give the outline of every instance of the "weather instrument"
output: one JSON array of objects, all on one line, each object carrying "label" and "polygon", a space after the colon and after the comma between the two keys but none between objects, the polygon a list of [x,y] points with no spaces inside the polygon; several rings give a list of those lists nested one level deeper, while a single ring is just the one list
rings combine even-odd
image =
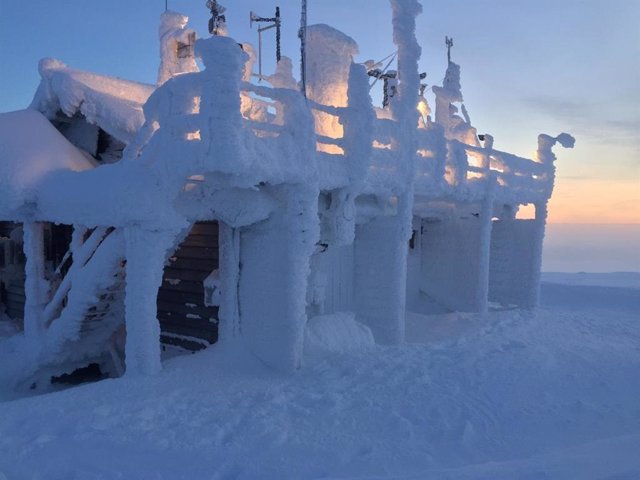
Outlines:
[{"label": "weather instrument", "polygon": [[211,14],[211,18],[209,19],[208,28],[210,35],[219,35],[224,28],[226,20],[224,13],[227,9],[221,5],[215,0],[208,0],[206,3],[207,8],[209,8]]}]

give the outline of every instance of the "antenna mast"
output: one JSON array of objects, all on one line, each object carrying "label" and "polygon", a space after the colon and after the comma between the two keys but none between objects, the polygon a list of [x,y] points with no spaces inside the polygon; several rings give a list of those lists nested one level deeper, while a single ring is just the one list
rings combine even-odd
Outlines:
[{"label": "antenna mast", "polygon": [[280,46],[281,32],[281,26],[280,9],[276,5],[275,16],[270,18],[259,16],[252,11],[250,13],[250,28],[254,22],[259,23],[269,22],[269,24],[263,27],[258,27],[258,51],[259,81],[262,80],[262,32],[276,27],[276,61],[279,62],[281,58],[281,50]]},{"label": "antenna mast", "polygon": [[301,20],[300,29],[298,35],[300,39],[301,51],[301,88],[302,92],[306,99],[307,94],[306,91],[306,41],[307,19],[307,0],[302,0],[301,16]]},{"label": "antenna mast", "polygon": [[448,36],[445,36],[445,43],[447,47],[447,53],[448,63],[451,63],[451,49],[454,45],[453,40],[453,38],[449,38]]}]

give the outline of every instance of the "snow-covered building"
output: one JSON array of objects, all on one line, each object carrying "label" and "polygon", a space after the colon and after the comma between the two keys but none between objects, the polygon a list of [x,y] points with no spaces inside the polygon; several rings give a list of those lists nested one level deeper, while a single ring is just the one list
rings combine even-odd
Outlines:
[{"label": "snow-covered building", "polygon": [[[369,94],[370,68],[353,62],[358,46],[351,38],[325,24],[306,27],[305,92],[301,92],[288,59],[283,57],[264,85],[252,83],[253,49],[221,34],[196,41],[185,17],[168,11],[161,17],[161,62],[157,86],[145,85],[75,70],[52,58],[40,61],[41,84],[29,109],[0,115],[0,273],[1,309],[25,331],[23,381],[37,373],[54,376],[92,362],[109,364],[116,373],[155,373],[161,368],[161,343],[195,349],[217,342],[242,345],[272,367],[291,372],[302,365],[304,348],[317,348],[323,337],[339,334],[357,341],[396,344],[403,341],[406,310],[424,314],[446,311],[486,311],[491,304],[528,308],[536,306],[547,205],[554,185],[553,145],[573,146],[572,137],[539,135],[536,158],[528,159],[495,150],[491,135],[477,135],[462,102],[459,66],[450,61],[442,87],[435,87],[435,118],[421,94],[415,19],[422,9],[416,0],[391,0],[398,69],[388,82],[394,89],[382,108],[374,107]],[[520,205],[534,205],[536,218],[524,220],[515,217]],[[194,58],[199,57],[205,68],[200,72]]]}]

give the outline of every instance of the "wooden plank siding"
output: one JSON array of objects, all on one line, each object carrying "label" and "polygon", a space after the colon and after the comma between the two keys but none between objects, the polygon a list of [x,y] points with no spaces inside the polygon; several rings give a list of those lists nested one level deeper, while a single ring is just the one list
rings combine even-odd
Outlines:
[{"label": "wooden plank siding", "polygon": [[[0,284],[0,302],[5,306],[5,314],[13,320],[20,320],[24,318],[25,293],[24,286],[24,256],[22,253],[21,245],[16,245],[18,255],[20,256],[18,265],[8,266],[4,266],[4,252],[0,250],[0,253],[3,257],[0,263],[0,279],[4,279]],[[13,230],[21,225],[13,222],[2,221],[0,224],[0,237],[9,238]],[[4,270],[5,275],[2,275]]]},{"label": "wooden plank siding", "polygon": [[218,337],[218,308],[204,306],[204,280],[219,265],[218,242],[218,222],[196,222],[189,234],[170,258],[164,270],[163,281],[157,296],[158,319],[161,327],[161,338],[163,343],[178,346],[190,350],[197,350],[216,342]]}]

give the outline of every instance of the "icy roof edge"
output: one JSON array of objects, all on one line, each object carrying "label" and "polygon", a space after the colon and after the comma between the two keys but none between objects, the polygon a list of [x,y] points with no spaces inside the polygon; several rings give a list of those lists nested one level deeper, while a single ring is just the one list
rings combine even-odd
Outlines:
[{"label": "icy roof edge", "polygon": [[45,58],[40,61],[39,68],[41,82],[29,108],[39,111],[52,120],[60,110],[70,118],[77,113],[82,114],[88,122],[97,125],[111,135],[127,144],[131,141],[144,122],[142,106],[154,90],[155,86],[87,72],[70,68],[60,61],[52,58]]}]

